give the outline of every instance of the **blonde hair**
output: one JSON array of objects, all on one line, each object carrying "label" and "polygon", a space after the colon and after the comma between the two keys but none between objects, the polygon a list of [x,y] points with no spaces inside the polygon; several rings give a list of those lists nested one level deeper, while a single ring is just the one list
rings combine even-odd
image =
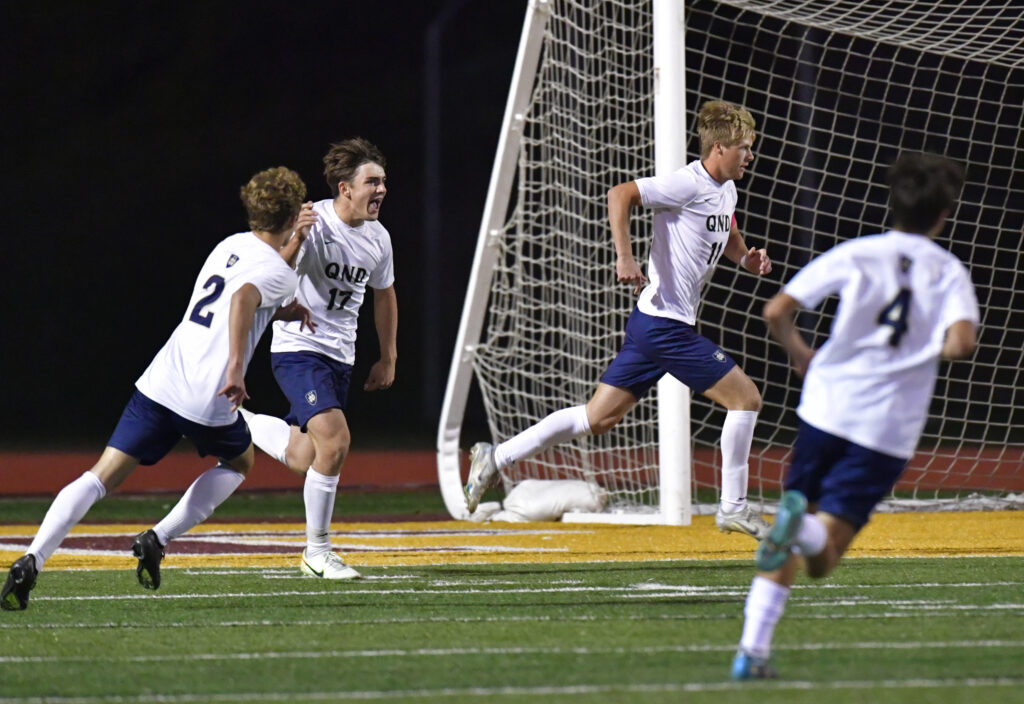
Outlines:
[{"label": "blonde hair", "polygon": [[247,184],[240,188],[240,196],[247,212],[249,226],[252,230],[275,233],[284,229],[291,219],[297,215],[306,196],[306,187],[300,176],[293,170],[281,166],[264,170],[254,175]]},{"label": "blonde hair", "polygon": [[731,146],[747,138],[753,139],[755,135],[755,121],[750,112],[744,108],[724,101],[707,101],[701,107],[698,117],[698,132],[700,140],[701,158],[706,158],[710,153],[714,143],[718,142],[725,146]]}]

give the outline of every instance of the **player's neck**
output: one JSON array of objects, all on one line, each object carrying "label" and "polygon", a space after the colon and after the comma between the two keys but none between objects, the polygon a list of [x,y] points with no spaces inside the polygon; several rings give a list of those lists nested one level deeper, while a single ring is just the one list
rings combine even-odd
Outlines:
[{"label": "player's neck", "polygon": [[724,184],[728,179],[721,172],[720,165],[713,155],[701,161],[701,163],[706,172],[719,184]]},{"label": "player's neck", "polygon": [[363,225],[365,220],[354,216],[347,202],[339,196],[333,200],[333,207],[336,214],[342,222],[352,228],[357,228]]},{"label": "player's neck", "polygon": [[291,228],[287,228],[277,233],[255,230],[252,231],[255,236],[276,250],[280,250],[288,240],[292,232]]}]

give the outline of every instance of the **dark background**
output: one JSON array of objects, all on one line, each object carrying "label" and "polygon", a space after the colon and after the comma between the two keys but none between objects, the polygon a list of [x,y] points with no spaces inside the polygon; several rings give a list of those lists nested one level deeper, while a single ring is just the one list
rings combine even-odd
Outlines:
[{"label": "dark background", "polygon": [[[181,318],[198,270],[215,242],[247,227],[237,191],[255,171],[282,164],[300,172],[314,200],[329,197],[320,160],[331,142],[359,134],[377,144],[388,158],[388,192],[380,218],[393,237],[399,310],[399,356],[396,385],[388,393],[363,393],[362,383],[378,352],[370,302],[364,305],[348,414],[356,447],[432,447],[526,4],[525,0],[430,0],[354,3],[335,2],[77,3],[6,4],[0,24],[4,238],[3,281],[8,310],[2,347],[3,392],[0,443],[4,449],[64,447],[102,448],[133,388],[134,382]],[[269,371],[269,330],[249,368],[248,382],[252,410],[283,414],[287,406]],[[440,82],[428,90],[428,35],[438,36]],[[440,227],[427,231],[427,198],[435,198]],[[429,137],[425,120],[431,99],[441,120]],[[471,408],[466,425],[484,422]],[[440,157],[425,161],[429,148]]]}]

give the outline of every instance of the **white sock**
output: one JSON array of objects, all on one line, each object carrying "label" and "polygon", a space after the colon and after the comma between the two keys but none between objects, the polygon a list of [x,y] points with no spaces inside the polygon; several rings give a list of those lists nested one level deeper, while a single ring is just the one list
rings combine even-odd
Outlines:
[{"label": "white sock", "polygon": [[733,512],[743,509],[747,503],[748,467],[750,449],[758,413],[751,411],[730,410],[726,414],[721,436],[722,470],[721,507],[724,512]]},{"label": "white sock", "polygon": [[304,497],[306,516],[306,529],[307,543],[306,552],[309,557],[314,557],[330,550],[330,526],[339,479],[338,475],[331,476],[323,475],[311,467],[306,473],[304,488]]},{"label": "white sock", "polygon": [[494,457],[497,467],[502,470],[517,461],[531,457],[544,450],[591,432],[585,404],[556,411],[512,438],[500,444],[495,448]]},{"label": "white sock", "polygon": [[775,628],[784,611],[790,589],[761,576],[755,576],[746,601],[744,627],[739,647],[755,657],[766,658],[770,655],[772,641]]},{"label": "white sock", "polygon": [[92,505],[104,497],[106,493],[106,489],[99,477],[90,471],[87,471],[77,479],[65,486],[58,494],[50,506],[35,536],[26,553],[34,555],[37,570],[41,571],[45,563],[69,532],[84,516]]},{"label": "white sock", "polygon": [[263,451],[280,462],[286,465],[286,453],[291,435],[290,427],[287,422],[280,418],[271,415],[255,414],[243,408],[238,408],[250,430],[253,443]]},{"label": "white sock", "polygon": [[802,519],[801,526],[797,534],[794,544],[799,550],[801,554],[807,557],[813,557],[820,554],[824,551],[828,539],[827,529],[817,516],[810,514],[805,514]]},{"label": "white sock", "polygon": [[196,479],[178,502],[171,510],[153,529],[162,545],[178,537],[208,518],[221,503],[226,500],[243,481],[245,476],[223,464],[219,464],[205,472]]}]

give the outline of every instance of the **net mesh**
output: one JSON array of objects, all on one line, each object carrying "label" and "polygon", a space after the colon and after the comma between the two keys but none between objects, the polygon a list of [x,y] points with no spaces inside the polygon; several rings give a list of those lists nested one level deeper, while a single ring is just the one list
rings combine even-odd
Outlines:
[{"label": "net mesh", "polygon": [[[724,260],[707,290],[697,329],[729,352],[763,391],[764,401],[751,454],[751,498],[767,499],[777,493],[794,434],[799,386],[780,347],[769,343],[759,313],[764,301],[813,256],[846,239],[883,230],[886,224],[885,168],[903,150],[942,152],[967,166],[967,181],[958,210],[939,242],[969,264],[983,313],[979,349],[971,361],[941,365],[930,417],[918,452],[895,493],[916,508],[953,498],[961,507],[1024,504],[1024,403],[1019,356],[1024,345],[1024,283],[1019,251],[1024,227],[1024,153],[1020,139],[1024,106],[1024,2],[718,2],[699,0],[686,3],[687,123],[690,159],[698,157],[693,114],[702,101],[719,98],[745,105],[759,122],[754,165],[740,184],[738,218],[750,246],[766,246],[776,266],[772,275],[759,280]],[[474,361],[494,440],[505,440],[553,411],[586,401],[617,350],[634,296],[615,280],[615,257],[606,220],[606,190],[618,183],[654,173],[651,12],[649,3],[555,0],[531,102],[524,126],[514,209],[501,234],[485,332]],[[512,466],[504,475],[506,489],[525,478],[585,478],[604,485],[619,511],[657,506],[657,411],[652,392],[608,435],[584,437]],[[698,395],[691,408],[696,508],[714,506],[720,479],[719,437],[724,411]],[[801,315],[798,323],[815,346],[825,340],[835,301],[818,313]],[[645,261],[650,233],[650,215],[636,212],[632,233],[639,261]]]}]

